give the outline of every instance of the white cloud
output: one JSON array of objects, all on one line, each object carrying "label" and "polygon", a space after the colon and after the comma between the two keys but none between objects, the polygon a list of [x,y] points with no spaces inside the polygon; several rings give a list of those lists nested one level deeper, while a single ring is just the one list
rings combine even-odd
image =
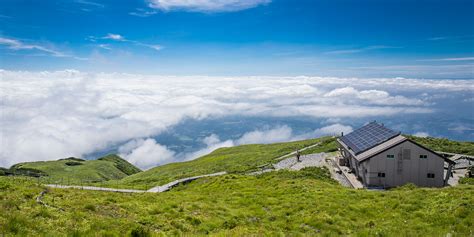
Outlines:
[{"label": "white cloud", "polygon": [[162,50],[163,48],[163,46],[159,45],[146,45],[149,47],[158,51]]},{"label": "white cloud", "polygon": [[162,45],[156,44],[146,44],[135,41],[129,41],[135,43],[137,45],[147,47],[155,50],[158,51],[162,50],[164,47]]},{"label": "white cloud", "polygon": [[157,143],[154,139],[135,139],[125,144],[119,148],[119,155],[131,163],[144,170],[163,164],[168,163],[173,161],[175,153],[166,147],[162,145]]},{"label": "white cloud", "polygon": [[241,138],[237,140],[236,144],[259,144],[264,143],[262,144],[280,142],[292,140],[293,134],[292,135],[292,130],[290,127],[286,126],[281,126],[272,129],[262,130],[258,130],[246,133]]},{"label": "white cloud", "polygon": [[317,138],[323,136],[332,136],[339,135],[342,133],[347,134],[353,131],[353,127],[345,125],[339,123],[335,123],[335,124],[328,125],[314,130],[314,131],[308,133],[297,135],[292,137],[292,140],[302,140],[306,139]]},{"label": "white cloud", "polygon": [[419,137],[423,137],[424,138],[429,136],[430,135],[426,132],[417,132],[412,135]]},{"label": "white cloud", "polygon": [[384,45],[374,45],[370,46],[359,48],[346,49],[336,50],[325,52],[325,54],[331,54],[335,55],[346,54],[352,54],[364,52],[373,50],[388,49],[401,48],[399,47],[390,46]]},{"label": "white cloud", "polygon": [[[8,166],[19,162],[35,160],[49,160],[72,156],[81,156],[132,140],[155,136],[186,119],[203,119],[237,115],[241,116],[292,117],[322,118],[336,123],[341,118],[364,118],[370,116],[385,116],[430,113],[434,110],[432,103],[425,103],[423,93],[434,94],[468,94],[474,90],[472,80],[442,80],[335,78],[313,77],[216,77],[194,76],[185,77],[125,74],[115,73],[87,73],[71,70],[52,72],[32,72],[0,70],[1,85],[0,90],[0,128],[0,166]],[[204,141],[210,150],[220,147],[251,142],[270,142],[296,139],[290,128],[286,126],[251,132],[240,139],[225,141],[210,137]],[[335,126],[313,132],[312,136],[325,133],[340,132]],[[131,157],[138,157],[139,151],[126,150],[121,151]],[[146,148],[158,146],[149,141]],[[169,162],[169,160],[160,158],[158,162]],[[147,166],[153,162],[148,161],[141,166]],[[413,96],[404,96],[409,92]]]},{"label": "white cloud", "polygon": [[149,7],[166,11],[181,10],[185,11],[202,12],[225,12],[238,11],[256,7],[260,5],[268,4],[272,0],[149,0]]},{"label": "white cloud", "polygon": [[231,147],[235,146],[235,142],[233,140],[229,140],[221,141],[219,137],[215,134],[211,134],[211,135],[203,139],[203,143],[206,144],[206,147],[197,151],[190,153],[184,154],[184,160],[192,160],[210,153],[215,150],[225,147]]},{"label": "white cloud", "polygon": [[359,91],[352,87],[344,87],[342,88],[337,88],[329,92],[324,95],[326,97],[342,97],[351,98],[355,100],[362,100],[370,102],[374,104],[387,105],[395,105],[399,104],[410,105],[422,105],[424,102],[420,99],[413,99],[407,98],[403,96],[390,96],[389,92],[378,90],[363,90]]},{"label": "white cloud", "polygon": [[101,38],[105,39],[109,39],[117,41],[126,41],[126,40],[122,35],[118,34],[115,34],[109,33],[105,36]]},{"label": "white cloud", "polygon": [[99,8],[104,8],[105,6],[106,5],[90,1],[82,0],[75,0],[75,2],[81,4],[94,7]]},{"label": "white cloud", "polygon": [[474,57],[457,57],[455,58],[445,58],[431,59],[417,60],[420,61],[474,61]]},{"label": "white cloud", "polygon": [[66,54],[60,51],[47,47],[38,44],[30,43],[26,43],[22,41],[16,39],[0,37],[0,45],[4,45],[8,47],[9,49],[14,50],[35,50],[40,51],[54,57],[68,57],[80,60],[86,60],[86,58],[77,57],[72,55]]},{"label": "white cloud", "polygon": [[157,14],[157,11],[153,10],[146,10],[141,8],[137,8],[136,11],[130,12],[129,15],[141,17],[147,17]]},{"label": "white cloud", "polygon": [[[163,50],[161,49],[165,48],[161,45],[157,44],[149,44],[143,43],[139,41],[134,40],[130,40],[119,34],[108,33],[107,35],[99,38],[94,36],[90,36],[86,39],[89,40],[93,42],[97,42],[98,40],[103,39],[130,43],[139,46],[147,47],[157,51]],[[98,46],[101,48],[105,49],[110,50],[110,49],[109,45],[105,44],[99,44]]]},{"label": "white cloud", "polygon": [[439,76],[443,76],[445,78],[449,78],[455,76],[464,75],[468,75],[472,76],[472,69],[474,66],[474,64],[470,63],[463,64],[436,65],[417,65],[413,64],[409,65],[397,65],[377,66],[373,66],[351,67],[347,69],[353,70],[372,71],[383,75],[387,73],[394,74],[409,74],[415,76],[422,76],[427,74]]},{"label": "white cloud", "polygon": [[106,44],[99,44],[98,47],[103,49],[110,50],[111,50],[110,46]]},{"label": "white cloud", "polygon": [[442,36],[440,37],[432,37],[427,39],[427,40],[432,41],[436,41],[449,39],[452,37],[448,37]]},{"label": "white cloud", "polygon": [[342,133],[347,134],[353,131],[353,129],[351,126],[347,126],[342,124],[337,123],[339,124],[334,124],[330,125],[317,129],[312,133],[313,135],[313,137],[318,137],[328,135],[339,135]]}]

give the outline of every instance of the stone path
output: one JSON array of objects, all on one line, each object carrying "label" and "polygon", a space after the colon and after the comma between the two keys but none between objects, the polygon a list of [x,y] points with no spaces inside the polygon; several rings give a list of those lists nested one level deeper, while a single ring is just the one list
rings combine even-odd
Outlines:
[{"label": "stone path", "polygon": [[300,158],[300,162],[297,162],[297,161],[296,157],[291,157],[283,160],[274,165],[275,170],[286,169],[294,170],[298,170],[302,169],[306,167],[314,167],[323,166],[324,160],[326,157],[326,153],[318,153],[316,154],[302,155]]},{"label": "stone path", "polygon": [[297,162],[296,157],[289,157],[285,159],[283,159],[277,163],[273,165],[273,168],[269,168],[259,171],[248,173],[248,175],[256,175],[268,172],[275,171],[283,169],[298,170],[302,169],[306,167],[316,167],[325,166],[324,161],[327,155],[326,153],[319,153],[315,154],[303,155],[300,158],[300,162]]}]

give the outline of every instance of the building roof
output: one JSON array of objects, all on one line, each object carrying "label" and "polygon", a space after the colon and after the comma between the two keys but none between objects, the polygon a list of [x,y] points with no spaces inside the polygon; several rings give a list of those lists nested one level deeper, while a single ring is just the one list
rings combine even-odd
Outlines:
[{"label": "building roof", "polygon": [[340,140],[351,150],[357,155],[362,153],[399,135],[400,133],[387,128],[380,124],[374,121],[344,136],[340,137]]},{"label": "building roof", "polygon": [[[400,132],[395,132],[378,124],[376,122],[372,122],[362,127],[347,135],[339,138],[337,140],[359,163],[370,158],[395,146],[404,142],[408,141],[422,148],[443,159],[449,163],[454,164],[454,161],[442,156],[428,148],[421,145],[401,135],[400,136]],[[365,140],[365,142],[358,142],[357,139]],[[377,135],[378,134],[383,134],[385,131],[385,136]],[[355,144],[362,144],[358,148]],[[394,133],[397,135],[392,136],[389,134],[393,134]],[[384,139],[388,137],[388,139]],[[352,147],[356,147],[355,149]]]},{"label": "building roof", "polygon": [[358,161],[362,161],[375,155],[383,151],[391,148],[409,139],[401,135],[399,135],[389,140],[367,150],[355,156],[355,157]]}]

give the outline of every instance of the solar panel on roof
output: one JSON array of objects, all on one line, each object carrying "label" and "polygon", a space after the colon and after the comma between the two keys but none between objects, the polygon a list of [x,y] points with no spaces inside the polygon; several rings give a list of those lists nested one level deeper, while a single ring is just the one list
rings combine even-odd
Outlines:
[{"label": "solar panel on roof", "polygon": [[396,132],[381,125],[375,122],[372,122],[340,138],[356,155],[361,153],[394,137],[400,134],[400,132]]}]

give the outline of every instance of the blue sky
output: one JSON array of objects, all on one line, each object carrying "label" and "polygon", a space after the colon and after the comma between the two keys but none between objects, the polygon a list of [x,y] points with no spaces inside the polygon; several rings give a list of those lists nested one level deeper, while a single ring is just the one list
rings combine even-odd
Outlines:
[{"label": "blue sky", "polygon": [[34,1],[30,0],[2,0],[0,10],[0,38],[1,68],[9,70],[30,70],[34,71],[72,69],[95,72],[117,72],[172,75],[221,75],[228,76],[255,75],[306,75],[329,76],[437,78],[450,79],[472,79],[474,72],[474,1],[460,0],[446,1],[338,0],[298,1],[276,0],[219,0],[215,1],[149,0],[118,1],[104,0]]}]

